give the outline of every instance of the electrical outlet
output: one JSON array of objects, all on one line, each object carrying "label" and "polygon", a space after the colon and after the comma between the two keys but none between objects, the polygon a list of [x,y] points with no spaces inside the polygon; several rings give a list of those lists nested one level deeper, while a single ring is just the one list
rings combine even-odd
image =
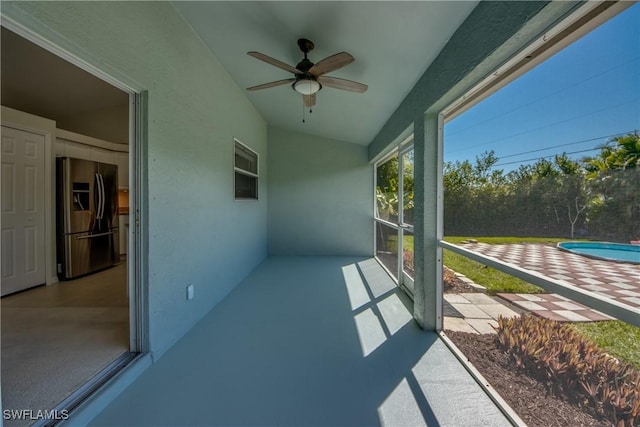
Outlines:
[{"label": "electrical outlet", "polygon": [[186,289],[187,290],[186,295],[187,300],[192,300],[194,297],[194,286],[193,284],[189,284]]}]

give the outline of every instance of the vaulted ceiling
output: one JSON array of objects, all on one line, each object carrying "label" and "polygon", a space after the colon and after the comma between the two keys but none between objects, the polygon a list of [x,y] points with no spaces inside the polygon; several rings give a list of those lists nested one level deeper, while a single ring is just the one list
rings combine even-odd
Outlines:
[{"label": "vaulted ceiling", "polygon": [[[315,62],[341,51],[349,52],[355,58],[355,62],[328,75],[368,84],[368,90],[362,94],[325,87],[319,92],[312,114],[306,111],[304,124],[302,96],[286,85],[253,92],[246,91],[246,95],[269,124],[282,128],[339,140],[366,145],[373,139],[454,33],[476,6],[479,1],[373,1],[321,1],[287,2],[276,1],[238,2],[201,1],[195,2],[175,1],[174,6],[218,59],[241,88],[293,77],[287,72],[247,55],[248,51],[257,51],[294,66],[303,58],[297,44],[299,38],[308,38],[316,45],[308,59]],[[126,94],[3,28],[2,33],[2,103],[11,107],[53,119],[127,104],[128,98]]]},{"label": "vaulted ceiling", "polygon": [[371,141],[478,2],[474,1],[367,2],[363,1],[336,2],[330,1],[296,2],[191,2],[175,1],[174,6],[211,50],[241,88],[289,78],[292,74],[247,55],[248,51],[257,51],[294,66],[304,57],[296,44],[298,38],[308,38],[316,47],[308,56],[313,63],[341,51],[349,52],[355,58],[355,62],[328,75],[368,84],[368,91],[361,94],[324,87],[317,95],[317,102],[311,115],[307,110],[304,124],[302,96],[287,85],[245,93],[270,125],[334,139],[366,145]]}]

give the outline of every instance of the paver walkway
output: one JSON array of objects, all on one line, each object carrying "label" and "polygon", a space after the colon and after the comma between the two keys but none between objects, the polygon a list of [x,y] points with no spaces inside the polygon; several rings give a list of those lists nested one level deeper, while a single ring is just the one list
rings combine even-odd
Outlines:
[{"label": "paver walkway", "polygon": [[497,320],[500,315],[504,317],[516,317],[518,314],[493,298],[483,293],[462,293],[458,294],[444,294],[444,300],[448,303],[464,317],[449,317],[445,311],[444,324],[444,330],[450,330],[464,332],[484,334],[495,333],[493,327],[497,326]]},{"label": "paver walkway", "polygon": [[552,320],[563,322],[586,322],[595,321],[612,320],[613,318],[593,309],[587,307],[562,296],[555,294],[527,294],[499,293],[498,296],[521,308],[541,317]]},{"label": "paver walkway", "polygon": [[613,299],[635,308],[640,308],[640,265],[627,263],[622,263],[593,259],[559,250],[554,246],[542,244],[511,244],[495,245],[480,243],[464,244],[464,248],[488,256],[496,258],[519,267],[538,272],[561,283],[567,283],[590,291],[603,297]]}]

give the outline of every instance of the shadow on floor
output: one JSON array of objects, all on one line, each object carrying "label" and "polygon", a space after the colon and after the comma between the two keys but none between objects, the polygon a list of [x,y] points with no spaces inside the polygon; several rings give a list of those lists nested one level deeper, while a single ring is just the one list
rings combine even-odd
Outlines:
[{"label": "shadow on floor", "polygon": [[358,258],[276,257],[267,260],[95,419],[93,425],[143,426],[172,425],[333,426],[358,425],[510,425],[504,417],[435,334],[419,330],[406,306],[410,303],[375,260]]}]

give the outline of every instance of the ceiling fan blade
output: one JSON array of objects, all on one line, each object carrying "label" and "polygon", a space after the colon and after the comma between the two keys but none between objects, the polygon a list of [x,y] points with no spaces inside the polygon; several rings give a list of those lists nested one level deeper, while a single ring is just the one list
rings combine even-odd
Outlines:
[{"label": "ceiling fan blade", "polygon": [[275,81],[247,88],[246,90],[251,91],[253,91],[275,87],[294,82],[297,79],[293,78],[289,78],[291,79],[287,79]]},{"label": "ceiling fan blade", "polygon": [[263,54],[259,52],[251,51],[247,53],[247,54],[253,57],[261,60],[277,67],[286,71],[296,74],[303,74],[301,71],[283,62]]},{"label": "ceiling fan blade", "polygon": [[303,95],[304,106],[307,107],[311,107],[315,105],[316,103],[316,94],[311,94],[313,95]]},{"label": "ceiling fan blade", "polygon": [[355,60],[349,53],[345,52],[340,52],[324,59],[320,61],[313,66],[309,69],[309,73],[317,77],[329,72],[331,72],[343,67],[351,63]]},{"label": "ceiling fan blade", "polygon": [[327,76],[320,76],[317,80],[324,86],[355,92],[360,93],[364,93],[368,88],[368,86],[364,84],[349,80]]}]

